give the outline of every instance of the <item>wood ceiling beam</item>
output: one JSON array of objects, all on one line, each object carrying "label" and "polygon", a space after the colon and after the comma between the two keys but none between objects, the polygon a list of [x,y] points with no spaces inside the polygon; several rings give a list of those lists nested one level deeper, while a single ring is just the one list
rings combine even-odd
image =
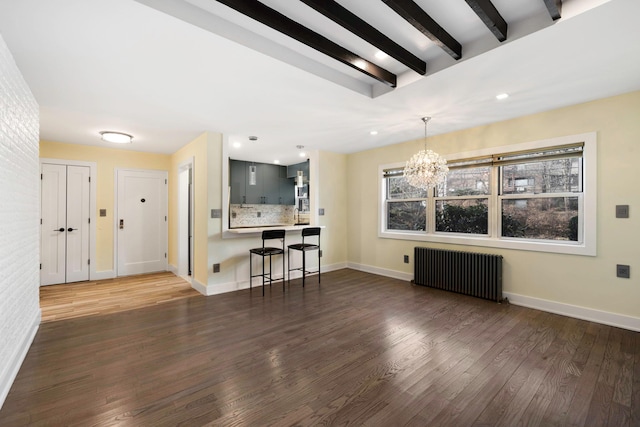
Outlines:
[{"label": "wood ceiling beam", "polygon": [[549,13],[554,21],[560,18],[561,18],[562,4],[562,0],[544,0],[544,2],[549,12]]},{"label": "wood ceiling beam", "polygon": [[508,25],[490,0],[465,0],[467,3],[500,42],[507,40],[507,33]]},{"label": "wood ceiling beam", "polygon": [[413,0],[381,0],[399,15],[421,32],[432,41],[439,46],[455,59],[461,59],[461,45],[421,8]]},{"label": "wood ceiling beam", "polygon": [[377,80],[391,87],[397,87],[397,76],[383,68],[372,63],[328,39],[256,0],[216,0],[219,2],[259,22],[300,42]]},{"label": "wood ceiling beam", "polygon": [[300,0],[304,3],[315,10],[343,27],[359,37],[387,54],[411,69],[422,75],[426,74],[426,63],[395,42],[359,17],[338,3],[332,0]]}]

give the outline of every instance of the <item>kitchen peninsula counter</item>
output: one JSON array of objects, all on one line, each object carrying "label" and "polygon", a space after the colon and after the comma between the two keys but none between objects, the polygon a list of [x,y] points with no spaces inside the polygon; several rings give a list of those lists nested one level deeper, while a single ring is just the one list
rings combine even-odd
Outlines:
[{"label": "kitchen peninsula counter", "polygon": [[265,230],[283,229],[287,232],[294,232],[302,230],[304,228],[312,227],[316,227],[325,228],[325,226],[316,226],[307,224],[305,225],[280,225],[266,226],[248,227],[236,228],[228,229],[227,232],[238,235],[249,235],[261,233]]}]

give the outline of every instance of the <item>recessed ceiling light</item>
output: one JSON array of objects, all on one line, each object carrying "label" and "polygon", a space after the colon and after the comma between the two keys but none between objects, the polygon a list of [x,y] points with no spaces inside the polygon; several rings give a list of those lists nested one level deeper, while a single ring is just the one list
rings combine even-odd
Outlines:
[{"label": "recessed ceiling light", "polygon": [[119,132],[111,131],[100,131],[101,139],[107,142],[116,143],[120,144],[131,143],[133,138],[131,135]]},{"label": "recessed ceiling light", "polygon": [[305,157],[306,155],[306,153],[304,152],[300,152],[299,156],[301,157]]},{"label": "recessed ceiling light", "polygon": [[374,130],[373,129],[370,133],[370,135],[377,135],[378,133],[378,131]]},{"label": "recessed ceiling light", "polygon": [[280,164],[280,161],[276,159],[276,160],[273,161],[274,164]]},{"label": "recessed ceiling light", "polygon": [[385,52],[381,51],[377,51],[375,54],[375,57],[378,59],[383,60],[387,58],[388,56]]},{"label": "recessed ceiling light", "polygon": [[503,93],[496,95],[496,99],[501,100],[507,99],[509,96],[510,95],[506,93]]},{"label": "recessed ceiling light", "polygon": [[241,143],[239,142],[234,142],[233,145],[234,148],[239,148],[241,147]]}]

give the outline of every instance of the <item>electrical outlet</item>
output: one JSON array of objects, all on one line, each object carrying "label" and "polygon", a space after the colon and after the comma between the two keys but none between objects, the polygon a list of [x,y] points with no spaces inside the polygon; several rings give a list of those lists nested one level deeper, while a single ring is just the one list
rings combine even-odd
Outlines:
[{"label": "electrical outlet", "polygon": [[257,217],[260,218],[261,216],[261,212],[257,212]]},{"label": "electrical outlet", "polygon": [[222,209],[211,209],[211,218],[221,218],[222,211],[220,210]]},{"label": "electrical outlet", "polygon": [[629,218],[629,205],[616,205],[616,218]]},{"label": "electrical outlet", "polygon": [[105,209],[100,209],[99,212],[99,216],[102,217],[106,217],[107,215],[107,210]]},{"label": "electrical outlet", "polygon": [[404,255],[404,263],[409,263],[409,255]]},{"label": "electrical outlet", "polygon": [[617,277],[620,278],[630,278],[630,266],[628,265],[619,265],[619,263],[616,267]]},{"label": "electrical outlet", "polygon": [[220,271],[220,265],[219,263],[215,263],[214,265],[213,263],[213,273],[219,273]]}]

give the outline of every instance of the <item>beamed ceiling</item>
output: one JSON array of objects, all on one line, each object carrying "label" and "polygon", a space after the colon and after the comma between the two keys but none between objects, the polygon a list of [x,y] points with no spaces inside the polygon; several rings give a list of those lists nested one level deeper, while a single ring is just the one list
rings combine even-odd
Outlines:
[{"label": "beamed ceiling", "polygon": [[[640,25],[640,1],[634,0],[305,0],[55,0],[0,0],[0,32],[40,106],[41,139],[89,145],[103,145],[97,132],[115,129],[134,135],[134,143],[122,149],[172,154],[206,130],[224,134],[228,144],[239,142],[242,148],[229,150],[234,158],[288,164],[299,161],[297,145],[304,145],[306,151],[319,150],[349,153],[423,137],[422,116],[431,116],[429,135],[450,132],[640,89]],[[503,91],[511,95],[506,101],[497,101],[495,96]],[[247,139],[258,135],[257,143]]]},{"label": "beamed ceiling", "polygon": [[[516,39],[549,26],[562,17],[562,0],[455,0],[451,1],[375,0],[298,0],[181,0],[169,2],[165,0],[139,0],[139,1],[235,41],[241,41],[249,47],[265,53],[264,42],[287,46],[294,52],[295,60],[284,60],[334,82],[372,97],[378,96],[400,86],[412,83],[417,79],[493,49],[512,39]],[[216,25],[220,18],[238,25]],[[275,58],[283,60],[284,54],[269,52]],[[175,12],[179,4],[185,6],[181,11]],[[203,24],[209,14],[209,25]]]}]

